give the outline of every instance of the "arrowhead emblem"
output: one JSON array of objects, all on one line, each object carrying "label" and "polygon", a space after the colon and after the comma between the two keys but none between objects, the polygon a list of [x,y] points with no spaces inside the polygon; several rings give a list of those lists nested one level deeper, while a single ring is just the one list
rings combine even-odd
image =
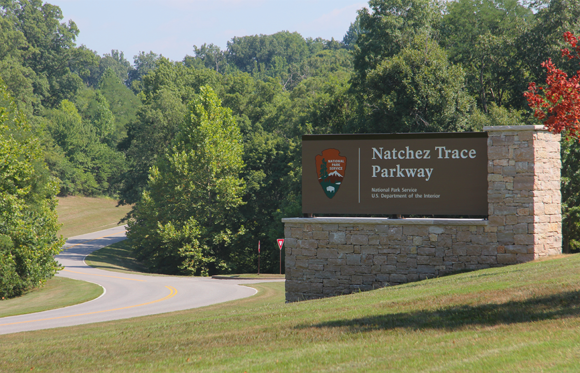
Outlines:
[{"label": "arrowhead emblem", "polygon": [[315,156],[317,175],[318,173],[318,180],[326,196],[331,199],[335,196],[339,189],[345,176],[347,162],[347,158],[343,156],[340,156],[340,151],[336,149],[326,149],[320,154]]}]

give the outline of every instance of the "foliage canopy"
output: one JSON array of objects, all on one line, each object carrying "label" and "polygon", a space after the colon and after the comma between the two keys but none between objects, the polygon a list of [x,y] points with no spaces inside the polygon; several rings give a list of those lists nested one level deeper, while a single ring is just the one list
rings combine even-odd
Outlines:
[{"label": "foliage canopy", "polygon": [[43,160],[38,138],[32,133],[31,128],[25,117],[18,111],[3,82],[0,79],[0,274],[0,297],[11,297],[20,295],[26,290],[41,285],[55,274],[59,267],[53,256],[59,253],[64,240],[57,235],[58,228],[55,196],[58,190],[58,181],[49,176]]},{"label": "foliage canopy", "polygon": [[188,114],[179,124],[179,130],[171,149],[151,170],[147,189],[136,206],[133,217],[129,222],[128,237],[139,258],[147,263],[152,270],[164,273],[207,274],[218,269],[224,270],[228,264],[228,249],[235,236],[243,233],[243,226],[234,231],[230,218],[236,215],[236,207],[241,205],[246,183],[238,176],[243,169],[241,134],[230,109],[224,108],[211,87],[203,86],[188,106]]}]

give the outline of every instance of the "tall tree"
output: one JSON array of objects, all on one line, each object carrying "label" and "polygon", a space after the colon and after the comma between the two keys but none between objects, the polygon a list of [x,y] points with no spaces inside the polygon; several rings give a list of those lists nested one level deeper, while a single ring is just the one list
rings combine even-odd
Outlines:
[{"label": "tall tree", "polygon": [[126,82],[127,86],[133,90],[136,93],[140,92],[143,89],[142,82],[143,77],[150,71],[154,69],[157,65],[157,61],[161,58],[161,56],[151,51],[149,53],[141,52],[137,55],[134,56],[134,68],[128,72],[128,78]]},{"label": "tall tree", "polygon": [[282,31],[272,35],[258,35],[239,37],[235,37],[227,44],[227,59],[241,71],[256,74],[264,73],[265,76],[273,76],[266,73],[277,65],[284,64],[290,65],[294,63],[298,63],[307,57],[310,53],[308,43],[303,39],[301,35],[295,32]]},{"label": "tall tree", "polygon": [[27,289],[40,286],[53,276],[60,267],[53,257],[60,252],[65,239],[57,236],[59,225],[57,219],[56,206],[57,202],[55,196],[58,190],[58,181],[50,176],[43,161],[39,140],[33,135],[31,127],[24,116],[20,114],[8,93],[5,84],[0,80],[0,202],[0,266],[0,294],[2,298],[20,295]]},{"label": "tall tree", "polygon": [[122,81],[112,69],[107,69],[102,76],[98,85],[99,90],[105,98],[109,105],[110,110],[115,118],[115,128],[114,133],[115,137],[114,141],[115,145],[122,139],[126,137],[127,129],[128,124],[132,122],[136,119],[136,114],[141,105],[141,101],[137,97]]},{"label": "tall tree", "polygon": [[353,80],[354,87],[364,90],[364,82],[368,73],[373,70],[386,58],[394,56],[411,43],[416,35],[421,34],[431,35],[436,30],[441,17],[441,9],[437,2],[430,0],[369,0],[369,8],[359,9],[357,19],[361,33],[357,37],[356,46],[353,51],[355,74]]},{"label": "tall tree", "polygon": [[524,107],[521,92],[524,88],[529,75],[527,67],[519,57],[519,40],[530,28],[533,23],[533,12],[515,0],[460,0],[447,3],[446,12],[441,27],[442,43],[449,52],[451,61],[462,65],[466,72],[468,90],[477,98],[478,106],[485,113],[489,113],[489,104],[493,101],[496,105],[520,109]]},{"label": "tall tree", "polygon": [[33,89],[43,106],[51,108],[55,107],[64,99],[71,99],[82,86],[82,79],[78,74],[89,73],[85,66],[96,63],[94,53],[84,48],[75,48],[75,40],[79,31],[75,23],[69,20],[68,24],[59,22],[64,18],[59,7],[37,0],[0,0],[1,16],[10,22],[16,30],[20,32],[26,40],[26,45],[20,48],[23,66],[32,70],[35,74],[32,78]]},{"label": "tall tree", "polygon": [[202,86],[200,94],[189,105],[189,114],[180,124],[180,129],[173,146],[166,156],[151,169],[149,185],[142,198],[135,207],[134,218],[129,221],[128,238],[138,257],[143,260],[154,270],[166,273],[204,274],[227,269],[228,249],[234,237],[244,231],[232,225],[232,217],[235,213],[235,208],[241,204],[245,186],[239,175],[243,167],[241,135],[230,110],[221,107],[221,103],[211,88]]},{"label": "tall tree", "polygon": [[105,54],[100,58],[96,52],[93,52],[99,62],[93,66],[88,66],[89,74],[85,74],[83,77],[86,84],[94,88],[98,88],[100,81],[107,70],[111,70],[118,79],[125,84],[129,78],[129,72],[133,70],[131,64],[125,57],[123,52],[118,50],[111,50],[110,54]]},{"label": "tall tree", "polygon": [[201,47],[193,46],[196,59],[199,59],[202,63],[204,67],[212,69],[218,72],[223,71],[224,67],[227,63],[225,53],[217,46],[211,43],[209,45],[204,43]]},{"label": "tall tree", "polygon": [[473,129],[468,117],[473,107],[473,101],[464,88],[465,76],[463,70],[460,66],[450,64],[444,50],[433,40],[423,36],[418,36],[410,47],[404,49],[393,57],[384,59],[376,68],[368,73],[366,81],[367,91],[364,103],[366,121],[360,123],[357,132],[420,132],[463,131]]}]

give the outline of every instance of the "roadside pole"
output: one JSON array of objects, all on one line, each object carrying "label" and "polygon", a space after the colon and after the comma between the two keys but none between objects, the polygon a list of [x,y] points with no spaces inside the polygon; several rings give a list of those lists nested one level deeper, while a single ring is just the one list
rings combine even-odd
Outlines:
[{"label": "roadside pole", "polygon": [[277,239],[278,247],[279,245],[280,257],[280,274],[282,274],[281,271],[281,253],[284,241],[284,239]]},{"label": "roadside pole", "polygon": [[258,276],[260,273],[260,240],[258,243]]}]

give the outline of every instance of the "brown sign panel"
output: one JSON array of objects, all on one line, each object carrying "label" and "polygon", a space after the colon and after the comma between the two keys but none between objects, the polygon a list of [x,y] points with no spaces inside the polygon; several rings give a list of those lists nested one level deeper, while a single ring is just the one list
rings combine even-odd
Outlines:
[{"label": "brown sign panel", "polygon": [[302,213],[359,214],[445,215],[487,216],[487,132],[475,133],[446,133],[347,135],[303,135],[302,140]]}]

